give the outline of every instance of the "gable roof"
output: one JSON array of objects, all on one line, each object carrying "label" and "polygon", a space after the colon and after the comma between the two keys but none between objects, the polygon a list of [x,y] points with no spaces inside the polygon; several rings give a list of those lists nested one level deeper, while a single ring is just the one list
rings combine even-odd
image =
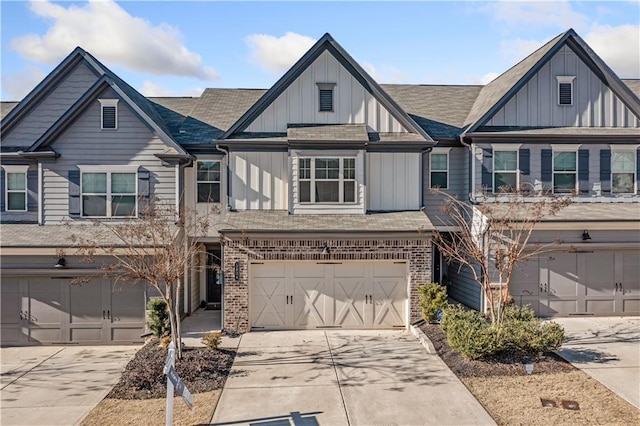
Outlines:
[{"label": "gable roof", "polygon": [[430,135],[413,120],[409,116],[333,38],[327,33],[318,40],[273,86],[222,135],[221,139],[226,139],[237,133],[242,132],[250,124],[296,80],[324,51],[329,51],[373,97],[385,107],[393,117],[401,123],[407,130],[420,135],[428,142],[434,142]]},{"label": "gable roof", "polygon": [[482,88],[466,120],[464,134],[472,132],[485,123],[501,108],[545,65],[566,43],[578,56],[622,101],[633,113],[640,117],[640,100],[615,74],[576,33],[572,28],[557,36],[517,64]]}]

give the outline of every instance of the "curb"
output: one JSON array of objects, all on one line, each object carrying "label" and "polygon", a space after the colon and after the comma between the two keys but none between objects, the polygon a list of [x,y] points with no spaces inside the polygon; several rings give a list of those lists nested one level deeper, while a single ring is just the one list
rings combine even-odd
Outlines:
[{"label": "curb", "polygon": [[436,354],[436,351],[432,343],[428,337],[424,333],[424,332],[413,324],[409,324],[409,328],[414,337],[418,340],[428,353],[432,354]]}]

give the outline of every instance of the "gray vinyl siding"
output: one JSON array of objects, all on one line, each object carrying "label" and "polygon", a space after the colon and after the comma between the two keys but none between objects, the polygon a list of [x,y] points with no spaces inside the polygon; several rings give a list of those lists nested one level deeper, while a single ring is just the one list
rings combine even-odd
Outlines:
[{"label": "gray vinyl siding", "polygon": [[452,262],[447,269],[447,275],[450,282],[448,289],[448,296],[468,307],[478,310],[481,310],[481,305],[482,293],[480,285],[475,281],[471,270],[466,266],[460,268],[458,263]]},{"label": "gray vinyl siding", "polygon": [[416,210],[420,209],[420,154],[416,153],[366,153],[367,163],[367,182],[368,210],[375,211],[395,211]]},{"label": "gray vinyl siding", "polygon": [[3,135],[2,146],[30,146],[65,112],[97,81],[98,77],[83,63],[79,63],[76,68],[69,72],[66,77],[53,88],[51,92],[24,117],[7,135]]},{"label": "gray vinyl siding", "polygon": [[[175,204],[175,167],[162,165],[161,161],[154,154],[167,152],[168,148],[121,100],[118,105],[118,130],[100,130],[100,104],[96,99],[74,123],[53,142],[52,147],[61,155],[56,161],[44,165],[43,193],[44,197],[44,224],[57,223],[68,217],[68,206],[69,202],[68,191],[68,171],[77,169],[77,165],[136,165],[149,171],[150,175],[151,196],[155,196],[164,201]],[[115,94],[106,92],[103,98],[116,98]]]},{"label": "gray vinyl siding", "polygon": [[[493,126],[540,126],[569,127],[573,126],[584,127],[640,127],[640,121],[600,79],[568,46],[564,46],[554,57],[550,59],[508,103],[496,113],[486,125]],[[573,83],[573,105],[558,105],[557,76],[575,76]]]},{"label": "gray vinyl siding", "polygon": [[[441,191],[466,200],[468,195],[469,157],[469,150],[465,147],[454,147],[449,152],[449,188]],[[441,207],[445,197],[431,192],[430,175],[430,167],[429,154],[424,154],[423,193],[423,201],[425,208],[425,212],[434,225],[450,225],[450,219],[441,212]]]}]

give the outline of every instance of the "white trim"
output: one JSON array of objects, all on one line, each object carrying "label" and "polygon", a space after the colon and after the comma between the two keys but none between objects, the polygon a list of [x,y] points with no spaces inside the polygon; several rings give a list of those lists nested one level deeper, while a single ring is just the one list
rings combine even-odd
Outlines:
[{"label": "white trim", "polygon": [[[618,145],[611,145],[610,170],[610,187],[611,195],[616,196],[622,196],[637,195],[637,159],[636,148],[631,149],[625,145],[623,148],[612,148],[615,146],[620,146]],[[614,192],[614,174],[628,174],[633,173],[633,186],[632,191],[628,192]],[[616,153],[619,154],[632,154],[631,158],[633,162],[633,166],[631,171],[615,171],[613,166],[614,162],[614,157]]]},{"label": "white trim", "polygon": [[446,170],[437,170],[434,172],[440,172],[438,173],[446,172],[446,176],[447,180],[446,183],[446,187],[441,187],[438,189],[444,189],[448,190],[450,187],[450,157],[449,152],[451,148],[440,148],[437,150],[434,148],[429,154],[429,188],[431,189],[433,188],[432,183],[432,174],[434,171],[432,165],[432,154],[441,155],[446,155]]},{"label": "white trim", "polygon": [[495,144],[492,144],[493,149],[492,154],[492,177],[491,175],[492,183],[492,190],[493,194],[500,194],[499,188],[497,188],[495,180],[496,168],[495,161],[497,152],[516,152],[516,166],[515,170],[503,170],[497,172],[501,173],[515,173],[516,177],[516,181],[515,188],[513,188],[514,191],[518,191],[520,187],[520,180],[519,147],[523,144],[513,144],[505,145],[501,147],[495,147]]},{"label": "white trim", "polygon": [[[297,200],[298,204],[305,205],[356,205],[359,203],[358,196],[358,183],[356,170],[358,166],[356,156],[344,156],[323,155],[319,156],[298,156],[297,161],[297,183],[298,187]],[[315,200],[315,189],[317,181],[326,182],[338,182],[338,201],[319,202]],[[338,178],[316,179],[316,159],[329,160],[337,159],[339,163],[338,174]],[[305,181],[310,182],[310,201],[300,201],[300,182]],[[344,186],[345,182],[354,182],[354,201],[344,201],[345,196],[344,191]],[[304,159],[310,159],[309,178],[303,180],[300,176],[300,161]],[[353,160],[353,167],[354,179],[346,179],[344,176],[344,164],[345,160]]]},{"label": "white trim", "polygon": [[[552,169],[551,167],[552,176],[551,185],[553,194],[567,194],[567,192],[556,192],[555,187],[555,177],[556,173],[561,174],[569,174],[571,173],[575,175],[575,181],[573,190],[570,192],[578,193],[579,189],[579,165],[578,150],[577,148],[573,149],[573,145],[571,149],[553,149],[552,154]],[[555,171],[555,160],[556,154],[563,152],[575,152],[575,171]],[[552,147],[557,146],[568,146],[566,145],[552,145]]]},{"label": "white trim", "polygon": [[432,153],[448,153],[454,148],[452,147],[435,147],[429,152]]},{"label": "white trim", "polygon": [[[108,170],[104,170],[107,166],[100,166],[95,169],[91,169],[86,166],[82,166],[80,178],[80,216],[88,218],[133,218],[138,217],[138,175],[137,171],[138,167],[136,165],[134,170],[123,170],[121,165],[113,167]],[[134,175],[134,193],[116,194],[114,195],[133,196],[135,204],[133,214],[129,216],[111,216],[112,200],[113,195],[111,188],[112,183],[111,178],[111,173],[126,173]],[[106,174],[106,193],[83,193],[82,183],[84,175],[89,173],[102,173]],[[105,216],[94,216],[84,215],[83,195],[104,195],[106,203],[105,210]],[[98,170],[98,168],[102,168],[102,170]]]},{"label": "white trim", "polygon": [[[2,167],[5,171],[5,190],[3,195],[5,202],[5,212],[28,212],[28,181],[27,174],[29,167],[28,165],[3,165]],[[8,174],[24,174],[24,190],[9,190]],[[9,193],[24,193],[25,198],[24,203],[24,209],[9,209]]]},{"label": "white trim", "polygon": [[492,143],[491,146],[493,151],[515,151],[520,149],[523,144],[521,143],[514,143],[504,144],[496,143]]},{"label": "white trim", "polygon": [[137,173],[140,166],[138,165],[77,165],[78,169],[82,172],[105,172],[128,173]]},{"label": "white trim", "polygon": [[[100,112],[101,124],[101,130],[118,130],[118,105],[119,99],[98,99],[101,106]],[[115,107],[115,127],[111,128],[104,128],[104,107]]]},{"label": "white trim", "polygon": [[[196,204],[200,203],[201,204],[207,203],[208,204],[221,204],[223,197],[223,184],[222,180],[223,176],[223,161],[221,157],[208,159],[205,158],[199,157],[195,162],[194,172],[195,188],[194,195]],[[219,163],[219,181],[198,181],[198,163],[203,163],[205,162],[215,162]],[[219,184],[219,200],[211,202],[202,202],[198,201],[198,183],[215,183]]]},{"label": "white trim", "polygon": [[582,144],[550,144],[551,149],[554,151],[578,151],[581,147]]},{"label": "white trim", "polygon": [[28,172],[29,165],[4,165],[0,166],[5,170],[6,173],[24,173],[26,176],[27,170]]},{"label": "white trim", "polygon": [[612,151],[636,151],[640,148],[640,144],[632,145],[611,144],[610,145],[609,144],[610,148]]},{"label": "white trim", "polygon": [[[557,84],[556,86],[557,90],[557,102],[558,106],[574,106],[575,102],[575,88],[574,81],[576,77],[574,76],[556,76]],[[571,92],[571,100],[569,104],[562,104],[560,101],[560,84],[569,84]]]},{"label": "white trim", "polygon": [[38,200],[37,198],[38,204],[38,225],[44,225],[44,221],[43,200],[44,200],[43,193],[43,165],[40,161],[38,164]]}]

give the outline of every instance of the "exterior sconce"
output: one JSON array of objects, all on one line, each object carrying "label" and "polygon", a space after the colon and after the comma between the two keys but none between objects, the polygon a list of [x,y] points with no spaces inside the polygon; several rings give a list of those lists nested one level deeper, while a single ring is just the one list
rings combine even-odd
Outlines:
[{"label": "exterior sconce", "polygon": [[67,267],[66,263],[66,259],[63,257],[59,257],[55,265],[54,266],[55,269],[66,269]]},{"label": "exterior sconce", "polygon": [[322,255],[326,255],[330,254],[330,248],[327,243],[328,242],[325,242],[322,251]]},{"label": "exterior sconce", "polygon": [[582,232],[582,241],[588,241],[592,239],[587,230],[584,230],[583,234]]},{"label": "exterior sconce", "polygon": [[234,264],[234,278],[236,281],[240,280],[240,270],[241,266],[239,261],[236,261]]}]

